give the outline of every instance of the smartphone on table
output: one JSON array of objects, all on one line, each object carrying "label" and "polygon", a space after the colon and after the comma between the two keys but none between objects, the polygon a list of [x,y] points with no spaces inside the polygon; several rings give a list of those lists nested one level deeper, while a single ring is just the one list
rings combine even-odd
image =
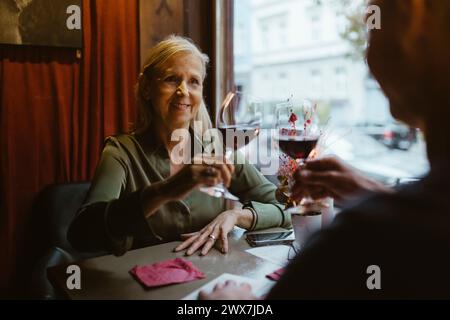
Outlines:
[{"label": "smartphone on table", "polygon": [[274,232],[251,233],[246,235],[246,239],[249,244],[254,247],[257,246],[276,245],[285,244],[289,245],[295,240],[295,236],[293,231],[278,231]]}]

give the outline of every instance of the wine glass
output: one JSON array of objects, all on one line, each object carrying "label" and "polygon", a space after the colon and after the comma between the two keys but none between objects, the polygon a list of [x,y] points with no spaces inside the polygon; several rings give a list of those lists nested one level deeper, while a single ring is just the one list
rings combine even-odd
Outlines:
[{"label": "wine glass", "polygon": [[[224,155],[227,160],[231,159],[233,153],[246,145],[252,140],[257,137],[260,131],[262,120],[261,103],[258,99],[239,91],[231,91],[226,96],[219,111],[216,124],[218,130],[217,135],[220,139],[220,145],[218,149],[224,151]],[[239,199],[228,191],[228,189],[221,183],[211,187],[201,187],[200,190],[211,196],[225,198],[231,200],[238,201]]]},{"label": "wine glass", "polygon": [[[301,169],[310,155],[314,152],[320,138],[321,132],[317,123],[316,105],[308,100],[304,100],[300,103],[296,104],[289,102],[278,104],[276,110],[276,134],[275,138],[278,142],[280,150],[287,156],[296,161],[296,167]],[[306,209],[309,215],[313,215],[313,213],[320,214],[320,210],[315,206],[316,202],[309,197],[304,197],[299,206],[295,203],[289,208],[285,210],[291,214],[305,214]],[[284,192],[289,198],[291,189],[293,185],[292,172],[288,172],[286,177],[288,182],[288,191]]]}]

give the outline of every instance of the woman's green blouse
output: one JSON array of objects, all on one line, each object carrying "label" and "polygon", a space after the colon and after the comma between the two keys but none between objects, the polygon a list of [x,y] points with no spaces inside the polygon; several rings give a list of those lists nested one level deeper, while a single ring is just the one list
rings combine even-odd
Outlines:
[{"label": "woman's green blouse", "polygon": [[[74,247],[84,251],[110,251],[117,255],[123,254],[131,248],[178,240],[180,234],[198,231],[226,209],[224,199],[212,197],[198,190],[193,190],[182,200],[167,203],[146,220],[141,205],[141,191],[147,186],[166,179],[170,176],[170,161],[165,147],[147,135],[126,134],[107,138],[86,200],[69,228],[68,237]],[[254,230],[276,227],[291,227],[291,217],[283,212],[283,206],[276,201],[275,194],[276,187],[270,182],[251,164],[241,161],[242,164],[236,164],[234,173],[229,190],[238,197],[243,205],[253,210],[255,220],[252,226]]]}]

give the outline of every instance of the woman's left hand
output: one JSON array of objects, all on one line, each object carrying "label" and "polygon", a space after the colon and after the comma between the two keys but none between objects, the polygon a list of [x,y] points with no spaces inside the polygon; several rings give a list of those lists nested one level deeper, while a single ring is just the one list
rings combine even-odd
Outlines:
[{"label": "woman's left hand", "polygon": [[187,249],[186,255],[191,255],[200,249],[201,249],[201,255],[206,255],[214,245],[217,245],[223,254],[228,252],[228,233],[233,230],[234,226],[237,224],[240,213],[243,210],[227,210],[219,215],[210,223],[198,232],[181,235],[181,239],[186,240],[174,249],[175,253]]}]

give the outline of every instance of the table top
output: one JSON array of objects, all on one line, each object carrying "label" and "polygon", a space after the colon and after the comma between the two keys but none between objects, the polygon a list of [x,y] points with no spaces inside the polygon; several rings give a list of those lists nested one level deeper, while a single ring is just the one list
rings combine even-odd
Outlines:
[{"label": "table top", "polygon": [[[180,299],[217,277],[224,273],[229,273],[250,278],[264,282],[270,282],[265,276],[281,267],[269,261],[245,252],[250,247],[246,241],[243,229],[236,228],[229,234],[229,253],[223,254],[213,248],[206,256],[201,256],[197,253],[191,256],[184,256],[184,252],[173,253],[173,249],[181,242],[172,242],[130,251],[120,258],[113,255],[98,257],[74,263],[80,267],[81,275],[81,289],[68,290],[66,283],[68,278],[67,265],[56,266],[48,269],[48,276],[54,287],[62,292],[70,299],[134,299],[138,300],[145,299],[171,300]],[[190,261],[206,275],[205,279],[180,284],[148,289],[137,282],[129,272],[134,266],[150,264],[177,257],[181,257]]]}]

